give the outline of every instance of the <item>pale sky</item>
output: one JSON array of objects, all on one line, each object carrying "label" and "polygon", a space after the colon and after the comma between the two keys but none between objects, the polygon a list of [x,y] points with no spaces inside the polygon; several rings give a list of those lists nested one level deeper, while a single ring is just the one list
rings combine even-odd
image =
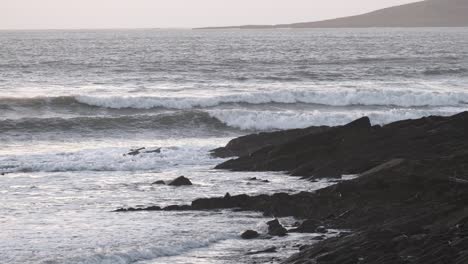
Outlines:
[{"label": "pale sky", "polygon": [[275,24],[314,21],[364,13],[375,9],[414,2],[419,0],[0,0],[0,29],[73,29],[96,28],[167,28],[240,25],[249,24]]}]

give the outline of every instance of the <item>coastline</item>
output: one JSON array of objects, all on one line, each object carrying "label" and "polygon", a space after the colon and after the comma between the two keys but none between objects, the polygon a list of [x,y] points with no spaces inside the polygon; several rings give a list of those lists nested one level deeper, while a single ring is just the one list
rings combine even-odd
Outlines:
[{"label": "coastline", "polygon": [[[358,178],[341,182],[315,192],[303,192],[296,194],[279,193],[272,195],[247,196],[243,195],[198,199],[187,205],[174,205],[163,208],[141,208],[137,210],[163,210],[170,211],[231,209],[263,212],[264,216],[279,217],[292,216],[302,220],[302,224],[288,232],[317,232],[317,228],[334,229],[348,229],[353,231],[309,246],[300,247],[300,252],[286,259],[285,263],[465,263],[468,259],[468,165],[468,111],[449,117],[432,116],[414,120],[403,120],[383,126],[372,126],[367,118],[362,118],[344,126],[316,129],[292,130],[248,136],[233,140],[224,148],[215,150],[213,154],[225,157],[242,153],[241,157],[221,164],[216,168],[240,171],[287,171],[290,175],[303,177],[313,181],[319,178],[339,179],[343,174],[357,174]],[[242,150],[250,145],[250,151]]]}]

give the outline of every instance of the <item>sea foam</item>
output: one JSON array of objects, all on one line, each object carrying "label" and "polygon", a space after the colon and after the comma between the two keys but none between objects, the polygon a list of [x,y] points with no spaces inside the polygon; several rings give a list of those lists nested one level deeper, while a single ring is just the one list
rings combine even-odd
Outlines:
[{"label": "sea foam", "polygon": [[124,108],[135,108],[139,109],[162,108],[187,109],[201,107],[211,107],[231,103],[261,104],[276,103],[291,104],[298,103],[315,104],[335,106],[366,105],[395,106],[409,107],[422,106],[452,106],[462,104],[468,102],[468,92],[464,91],[418,90],[404,89],[325,89],[323,90],[284,90],[269,92],[264,92],[242,93],[209,97],[165,97],[143,96],[95,96],[81,95],[75,97],[78,102],[94,106],[119,109]]},{"label": "sea foam", "polygon": [[431,115],[449,116],[460,112],[464,110],[463,108],[449,107],[438,109],[398,109],[376,110],[361,110],[321,111],[317,110],[313,111],[257,111],[237,109],[231,110],[210,110],[209,114],[229,126],[246,130],[268,130],[283,129],[304,128],[310,126],[318,126],[325,125],[330,126],[343,125],[359,118],[366,116],[370,118],[372,124],[381,125],[404,119],[413,119]]}]

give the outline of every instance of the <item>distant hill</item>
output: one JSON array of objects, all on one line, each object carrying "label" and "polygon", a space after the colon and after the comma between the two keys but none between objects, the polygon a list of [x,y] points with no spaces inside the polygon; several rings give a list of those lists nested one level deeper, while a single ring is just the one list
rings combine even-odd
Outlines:
[{"label": "distant hill", "polygon": [[257,29],[290,28],[356,28],[379,27],[468,27],[468,0],[426,0],[424,1],[398,6],[383,9],[360,15],[321,21],[289,24],[265,25],[250,25],[226,27],[211,27],[201,29],[218,29],[222,28],[229,29]]}]

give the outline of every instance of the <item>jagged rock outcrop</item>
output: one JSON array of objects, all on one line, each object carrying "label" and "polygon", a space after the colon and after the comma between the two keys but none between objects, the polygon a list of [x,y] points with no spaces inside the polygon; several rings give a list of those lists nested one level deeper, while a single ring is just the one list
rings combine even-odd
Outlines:
[{"label": "jagged rock outcrop", "polygon": [[[311,246],[300,246],[301,251],[288,259],[285,263],[297,264],[308,263],[361,263],[366,264],[425,263],[468,263],[468,112],[449,117],[432,117],[396,122],[382,127],[370,125],[368,119],[363,118],[345,126],[331,128],[321,133],[306,135],[276,146],[269,146],[250,155],[227,163],[234,168],[261,170],[271,168],[294,170],[309,168],[307,175],[317,175],[317,172],[334,170],[338,173],[356,173],[360,176],[354,180],[340,182],[335,185],[313,192],[303,192],[295,194],[280,193],[272,195],[228,195],[224,197],[196,199],[189,205],[174,205],[158,210],[197,210],[234,209],[260,211],[265,215],[274,217],[293,216],[307,220],[290,232],[326,232],[329,228],[348,229],[353,231],[338,237],[324,240]],[[130,209],[125,211],[144,210],[144,208]],[[155,210],[154,205],[147,210]],[[306,167],[312,163],[316,166]]]},{"label": "jagged rock outcrop", "polygon": [[428,117],[415,120],[400,121],[383,126],[371,126],[368,118],[362,118],[344,126],[330,128],[323,132],[306,135],[285,143],[265,147],[251,154],[219,164],[216,168],[241,171],[288,171],[291,175],[320,178],[338,178],[345,174],[359,174],[389,160],[398,158],[415,159],[435,159],[456,153],[468,148],[466,137],[468,133],[468,113],[466,112],[450,117]]}]

